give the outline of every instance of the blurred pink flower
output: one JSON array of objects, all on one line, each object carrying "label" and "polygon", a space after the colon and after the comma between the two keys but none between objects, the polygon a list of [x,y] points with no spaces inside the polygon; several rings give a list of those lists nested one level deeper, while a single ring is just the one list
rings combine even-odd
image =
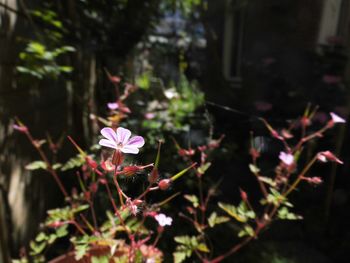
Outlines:
[{"label": "blurred pink flower", "polygon": [[336,114],[332,112],[330,112],[330,113],[333,123],[346,123],[346,120],[342,118]]},{"label": "blurred pink flower", "polygon": [[144,115],[145,119],[149,120],[155,118],[156,114],[151,112],[149,112]]},{"label": "blurred pink flower", "polygon": [[109,102],[111,103],[107,103],[108,108],[111,110],[115,110],[119,108],[119,104],[115,102]]},{"label": "blurred pink flower", "polygon": [[101,139],[99,142],[100,145],[114,149],[122,152],[125,153],[137,154],[139,152],[139,148],[143,146],[145,142],[142,136],[135,136],[131,138],[130,139],[131,134],[130,130],[121,127],[117,128],[116,133],[112,128],[106,127],[101,130],[101,134],[107,139]]},{"label": "blurred pink flower", "polygon": [[163,227],[167,225],[169,225],[169,227],[172,223],[172,218],[170,217],[165,216],[167,215],[160,213],[162,214],[157,214],[155,217],[155,218],[160,226]]},{"label": "blurred pink flower", "polygon": [[293,164],[294,162],[294,156],[291,154],[283,152],[280,152],[279,157],[279,158],[285,165],[289,166]]}]

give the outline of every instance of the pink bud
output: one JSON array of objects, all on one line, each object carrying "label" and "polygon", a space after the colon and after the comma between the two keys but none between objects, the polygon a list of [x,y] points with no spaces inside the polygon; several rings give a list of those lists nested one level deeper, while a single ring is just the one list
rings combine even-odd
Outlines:
[{"label": "pink bud", "polygon": [[302,126],[305,127],[309,126],[311,125],[311,121],[309,117],[305,116],[303,116],[300,121]]},{"label": "pink bud", "polygon": [[98,189],[98,187],[97,183],[91,183],[89,189],[90,187],[90,191],[93,193],[96,193]]},{"label": "pink bud", "polygon": [[172,181],[169,179],[165,179],[161,180],[158,184],[159,188],[162,190],[167,190],[170,186]]},{"label": "pink bud", "polygon": [[178,152],[179,155],[183,157],[186,156],[191,156],[195,154],[195,150],[193,149],[187,149],[189,150],[183,149],[179,149]]},{"label": "pink bud", "polygon": [[113,171],[115,169],[115,165],[112,164],[111,159],[107,159],[106,161],[101,161],[101,165],[102,169],[108,172]]},{"label": "pink bud", "polygon": [[313,185],[318,185],[322,183],[323,182],[321,178],[319,177],[303,177],[302,179]]},{"label": "pink bud", "polygon": [[247,193],[241,189],[240,190],[240,194],[243,201],[247,201],[248,197]]},{"label": "pink bud", "polygon": [[93,169],[94,171],[98,166],[98,165],[96,161],[91,158],[92,157],[87,156],[85,159],[85,160],[89,167]]},{"label": "pink bud", "polygon": [[319,161],[324,162],[331,161],[336,162],[340,164],[343,164],[343,162],[335,156],[332,152],[328,151],[326,151],[318,153],[317,158]]},{"label": "pink bud", "polygon": [[28,132],[28,128],[26,126],[22,125],[18,125],[14,124],[13,127],[13,129],[17,130],[24,133]]},{"label": "pink bud", "polygon": [[148,180],[151,184],[156,183],[159,177],[159,173],[157,168],[155,167],[154,167],[150,174],[148,178]]},{"label": "pink bud", "polygon": [[118,166],[122,164],[124,159],[124,157],[121,151],[119,150],[115,150],[112,158],[112,164]]},{"label": "pink bud", "polygon": [[119,84],[121,80],[121,78],[117,76],[109,76],[109,80],[114,84]]}]

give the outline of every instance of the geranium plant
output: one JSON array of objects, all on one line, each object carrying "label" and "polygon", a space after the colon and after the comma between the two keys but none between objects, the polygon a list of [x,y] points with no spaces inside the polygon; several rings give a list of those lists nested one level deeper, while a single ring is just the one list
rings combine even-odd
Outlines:
[{"label": "geranium plant", "polygon": [[[164,211],[163,206],[179,195],[167,192],[175,181],[186,173],[193,172],[198,188],[198,194],[187,194],[183,195],[188,205],[185,212],[172,211],[180,215],[180,219],[189,222],[196,234],[174,236],[177,246],[173,254],[174,262],[178,263],[190,258],[197,257],[199,261],[217,263],[227,258],[255,239],[276,220],[295,220],[303,218],[292,212],[293,206],[289,199],[290,194],[303,182],[315,185],[322,183],[321,177],[308,177],[308,171],[317,161],[324,162],[330,161],[342,163],[334,154],[327,150],[316,153],[313,158],[305,163],[302,159],[304,147],[309,141],[320,137],[337,123],[342,123],[346,121],[334,113],[330,113],[330,118],[324,127],[315,131],[309,129],[316,110],[307,109],[304,115],[285,129],[276,130],[265,120],[261,119],[272,137],[282,145],[283,149],[278,155],[274,175],[265,175],[264,170],[260,168],[261,154],[260,148],[252,143],[250,149],[251,161],[249,168],[256,180],[261,192],[261,198],[257,208],[247,192],[240,189],[241,201],[237,204],[218,202],[217,209],[213,209],[212,199],[219,185],[205,187],[203,179],[211,166],[211,153],[220,147],[224,137],[210,138],[207,143],[196,147],[184,148],[173,138],[179,156],[183,158],[184,169],[172,176],[164,177],[160,167],[161,148],[162,142],[158,142],[158,150],[152,163],[137,165],[130,162],[130,157],[138,154],[147,141],[141,136],[132,134],[130,130],[121,126],[121,121],[127,118],[131,111],[125,101],[137,88],[131,84],[126,83],[123,94],[119,95],[120,78],[107,73],[110,80],[115,86],[117,91],[117,99],[107,104],[109,111],[108,119],[91,114],[91,120],[108,127],[102,127],[99,144],[102,148],[101,159],[81,148],[72,137],[68,136],[69,140],[79,153],[64,164],[51,162],[43,148],[45,141],[34,138],[27,127],[18,119],[14,128],[26,135],[42,159],[29,164],[26,169],[44,169],[52,175],[65,198],[65,207],[48,210],[48,216],[40,232],[29,246],[29,254],[25,253],[21,259],[13,262],[46,262],[44,255],[47,249],[59,238],[69,238],[72,247],[66,255],[51,262],[63,262],[68,258],[77,262],[128,262],[163,262],[164,255],[159,246],[162,235],[167,233],[163,230],[172,226],[174,220]],[[220,225],[229,224],[233,221],[239,225],[237,234],[242,240],[234,245],[226,252],[217,254],[214,247],[210,245],[210,229]],[[61,181],[59,171],[78,168],[75,173],[81,190],[68,191]],[[146,174],[145,187],[140,191],[131,191],[120,184],[121,179],[139,175]],[[155,202],[150,202],[148,196],[161,191],[167,193],[167,198]],[[107,200],[106,209],[101,211],[99,198]],[[49,139],[50,151],[57,151],[57,147],[53,147],[54,143]],[[293,134],[299,129],[300,138],[296,140]]]}]

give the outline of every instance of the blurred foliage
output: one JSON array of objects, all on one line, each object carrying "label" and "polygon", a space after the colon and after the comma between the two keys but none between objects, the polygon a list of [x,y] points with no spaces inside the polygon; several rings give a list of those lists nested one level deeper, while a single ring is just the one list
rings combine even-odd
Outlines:
[{"label": "blurred foliage", "polygon": [[34,41],[29,41],[26,48],[19,56],[24,66],[18,66],[17,69],[20,73],[29,74],[34,77],[41,79],[45,77],[44,76],[57,78],[61,73],[69,73],[74,69],[70,66],[66,65],[61,65],[57,64],[57,58],[60,56],[69,52],[73,52],[76,50],[71,46],[64,46],[56,48],[52,50],[48,50],[46,46],[41,43]]}]

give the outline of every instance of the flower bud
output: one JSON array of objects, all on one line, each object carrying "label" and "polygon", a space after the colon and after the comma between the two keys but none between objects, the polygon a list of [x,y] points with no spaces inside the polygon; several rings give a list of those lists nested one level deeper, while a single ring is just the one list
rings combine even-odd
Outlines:
[{"label": "flower bud", "polygon": [[300,121],[302,126],[305,127],[309,126],[311,125],[311,121],[309,117],[305,116],[303,116]]},{"label": "flower bud", "polygon": [[122,164],[124,159],[124,157],[121,151],[117,150],[116,150],[113,155],[112,160],[112,164],[118,166]]},{"label": "flower bud", "polygon": [[28,132],[28,128],[26,126],[22,125],[17,125],[15,124],[12,126],[13,128],[14,129],[24,133]]},{"label": "flower bud", "polygon": [[343,164],[343,162],[335,156],[332,152],[328,151],[324,151],[319,153],[318,152],[317,158],[319,161],[324,162],[330,161],[340,163],[338,164]]},{"label": "flower bud", "polygon": [[159,177],[159,173],[157,168],[155,167],[154,167],[150,174],[148,178],[149,183],[154,184],[152,183],[156,183]]},{"label": "flower bud", "polygon": [[240,192],[241,198],[244,202],[247,201],[248,197],[247,193],[241,189],[240,188]]},{"label": "flower bud", "polygon": [[318,185],[322,183],[323,182],[321,178],[319,177],[303,177],[303,181],[304,180],[313,185]]},{"label": "flower bud", "polygon": [[129,177],[135,175],[138,171],[142,170],[142,168],[138,166],[134,166],[136,165],[132,166],[128,166],[124,167],[121,173],[126,176]]},{"label": "flower bud", "polygon": [[104,171],[110,172],[114,170],[115,169],[115,165],[113,165],[111,160],[110,158],[105,161],[101,161],[101,166]]},{"label": "flower bud", "polygon": [[97,183],[94,182],[90,184],[89,188],[92,193],[96,193],[98,189],[98,187]]},{"label": "flower bud", "polygon": [[89,167],[93,169],[94,170],[96,169],[98,165],[96,161],[94,160],[89,156],[88,155],[85,159],[85,160]]},{"label": "flower bud", "polygon": [[170,187],[172,180],[170,179],[165,179],[161,180],[158,184],[159,188],[164,191],[165,190],[166,190]]}]

